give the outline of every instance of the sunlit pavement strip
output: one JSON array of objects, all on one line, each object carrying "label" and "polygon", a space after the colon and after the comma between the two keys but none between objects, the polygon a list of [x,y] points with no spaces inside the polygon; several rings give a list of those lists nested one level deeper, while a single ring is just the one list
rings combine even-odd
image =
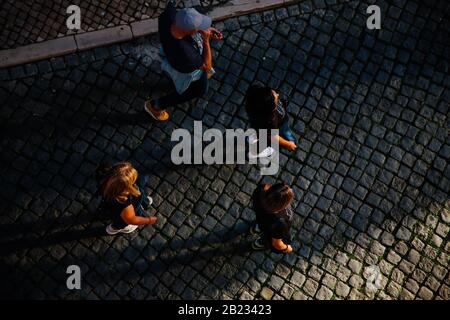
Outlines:
[{"label": "sunlit pavement strip", "polygon": [[[449,263],[450,183],[448,120],[450,99],[449,46],[450,24],[443,18],[449,4],[445,1],[426,1],[396,1],[400,8],[377,0],[382,10],[382,31],[366,30],[366,2],[353,1],[304,14],[298,6],[230,19],[216,25],[224,31],[224,42],[214,44],[216,74],[206,99],[172,109],[169,123],[153,123],[141,110],[146,96],[156,94],[170,81],[161,77],[156,36],[14,68],[0,70],[1,124],[2,131],[1,160],[0,272],[3,276],[0,286],[1,297],[15,298],[116,299],[130,298],[193,299],[347,299],[366,298],[389,299],[449,299],[448,268]],[[299,138],[299,149],[294,153],[283,152],[279,177],[293,186],[296,193],[294,254],[284,256],[251,250],[248,229],[254,217],[249,198],[260,178],[258,168],[249,165],[179,166],[170,165],[171,132],[178,127],[191,128],[194,120],[203,120],[204,127],[245,128],[247,122],[243,106],[243,94],[254,79],[279,88],[288,100],[295,133]],[[118,160],[128,159],[150,176],[149,190],[159,219],[156,227],[141,227],[137,233],[114,237],[101,235],[106,224],[96,212],[99,201],[92,172],[102,159],[111,158]],[[66,289],[66,267],[76,264],[82,269],[81,290]]]}]

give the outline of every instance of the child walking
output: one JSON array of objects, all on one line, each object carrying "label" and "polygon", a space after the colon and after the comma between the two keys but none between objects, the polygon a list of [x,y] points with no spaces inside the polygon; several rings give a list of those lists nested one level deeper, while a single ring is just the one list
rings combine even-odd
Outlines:
[{"label": "child walking", "polygon": [[280,97],[279,93],[275,90],[269,87],[258,84],[253,84],[248,88],[246,95],[246,111],[248,115],[251,127],[256,130],[263,129],[279,129],[280,134],[271,138],[277,140],[280,146],[290,151],[294,151],[297,147],[295,142],[296,140],[289,126],[288,117],[285,106]]},{"label": "child walking", "polygon": [[292,252],[291,239],[291,229],[293,213],[291,207],[294,196],[293,190],[285,183],[271,184],[263,183],[258,185],[253,194],[253,205],[256,216],[256,223],[251,229],[251,233],[259,235],[261,237],[254,241],[252,247],[256,250],[261,250],[270,247],[279,253],[288,253]]},{"label": "child walking", "polygon": [[103,198],[102,206],[112,217],[113,222],[106,227],[106,232],[111,235],[119,233],[130,233],[136,230],[139,225],[149,225],[153,224],[157,221],[157,217],[143,217],[145,211],[149,208],[153,201],[144,191],[144,187],[147,181],[147,177],[143,176],[139,176],[137,170],[128,162],[120,162],[113,165],[102,165],[97,168],[96,175],[99,188],[99,192]]}]

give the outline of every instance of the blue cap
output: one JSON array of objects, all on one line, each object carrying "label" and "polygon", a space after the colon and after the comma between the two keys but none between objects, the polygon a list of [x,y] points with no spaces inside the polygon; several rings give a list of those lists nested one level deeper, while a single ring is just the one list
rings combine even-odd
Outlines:
[{"label": "blue cap", "polygon": [[210,27],[212,22],[211,18],[205,15],[201,14],[196,10],[192,8],[188,8],[186,9],[182,9],[177,12],[175,18],[175,25],[179,28],[185,30],[204,30]]}]

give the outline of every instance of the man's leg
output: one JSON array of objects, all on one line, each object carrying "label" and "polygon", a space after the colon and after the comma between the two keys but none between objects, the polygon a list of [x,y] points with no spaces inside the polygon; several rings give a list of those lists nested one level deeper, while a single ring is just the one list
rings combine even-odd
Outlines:
[{"label": "man's leg", "polygon": [[174,92],[161,98],[153,100],[149,104],[149,106],[146,102],[146,107],[148,111],[153,113],[156,115],[161,112],[166,112],[165,109],[191,100],[203,96],[207,91],[209,86],[208,81],[207,73],[203,72],[200,79],[191,83],[191,84],[187,90],[181,94]]},{"label": "man's leg", "polygon": [[206,72],[203,73],[200,79],[191,83],[187,90],[180,94],[176,92],[173,93],[158,99],[154,100],[154,105],[162,110],[191,100],[202,96],[207,93],[208,87],[208,81]]}]

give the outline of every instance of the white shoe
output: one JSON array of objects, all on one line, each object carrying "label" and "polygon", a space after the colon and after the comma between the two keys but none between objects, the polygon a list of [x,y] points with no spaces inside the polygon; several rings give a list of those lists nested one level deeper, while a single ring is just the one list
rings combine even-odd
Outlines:
[{"label": "white shoe", "polygon": [[250,152],[248,153],[249,159],[265,158],[269,158],[275,151],[275,149],[271,147],[268,147],[263,150],[263,151],[256,155]]},{"label": "white shoe", "polygon": [[111,235],[114,235],[118,233],[130,233],[136,230],[139,227],[136,225],[127,225],[125,228],[121,229],[115,229],[111,226],[113,225],[111,224],[106,227],[106,232]]}]

